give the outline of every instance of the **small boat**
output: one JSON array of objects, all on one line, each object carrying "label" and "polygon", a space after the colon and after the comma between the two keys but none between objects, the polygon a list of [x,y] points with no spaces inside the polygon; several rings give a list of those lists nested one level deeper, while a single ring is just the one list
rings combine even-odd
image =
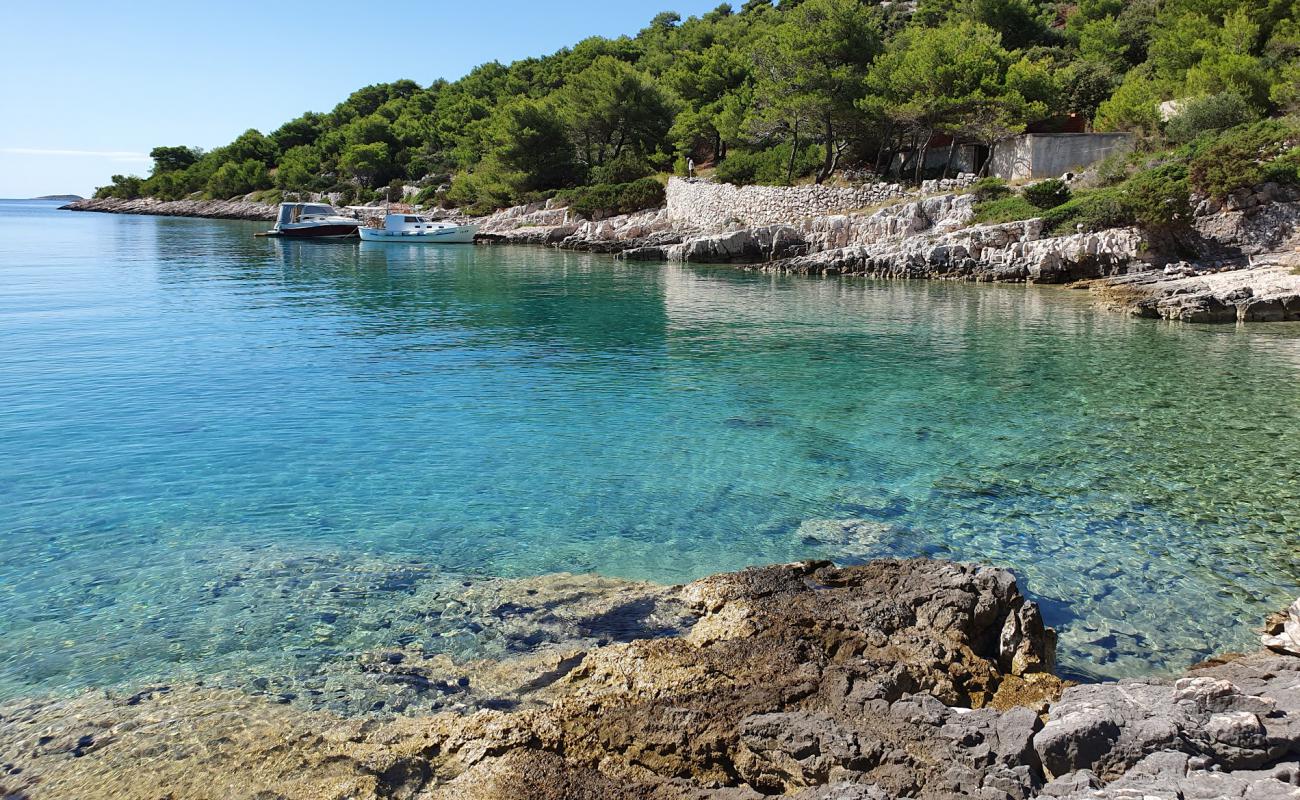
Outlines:
[{"label": "small boat", "polygon": [[459,225],[412,214],[390,213],[385,216],[381,227],[368,226],[360,228],[360,235],[363,241],[403,242],[412,243],[472,243],[477,230],[477,225]]},{"label": "small boat", "polygon": [[271,230],[259,235],[301,239],[336,238],[348,238],[355,237],[361,222],[357,219],[343,215],[330,205],[317,203],[280,203],[276,223]]}]

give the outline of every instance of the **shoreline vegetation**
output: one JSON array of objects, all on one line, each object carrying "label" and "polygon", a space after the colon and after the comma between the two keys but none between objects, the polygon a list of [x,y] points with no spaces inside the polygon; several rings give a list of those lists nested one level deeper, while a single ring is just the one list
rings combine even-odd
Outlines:
[{"label": "shoreline vegetation", "polygon": [[[1075,203],[1073,182],[1046,180],[1019,186],[966,175],[927,182],[915,189],[899,184],[866,184],[855,187],[738,187],[701,179],[669,179],[662,206],[608,216],[565,197],[506,209],[471,219],[449,210],[435,213],[477,223],[480,243],[543,245],[612,254],[628,260],[735,264],[744,269],[812,275],[950,279],[995,282],[1064,283],[1091,290],[1106,306],[1132,315],[1193,322],[1300,321],[1300,187],[1268,182],[1238,189],[1221,201],[1209,196],[1190,197],[1179,227],[1146,227],[1114,218],[1089,226],[1053,211]],[[276,207],[247,198],[231,201],[98,198],[68,204],[70,210],[270,221]],[[1014,214],[989,208],[1024,207]]]},{"label": "shoreline vegetation", "polygon": [[1109,798],[1140,796],[1292,797],[1300,780],[1300,601],[1265,623],[1259,651],[1214,658],[1179,676],[1077,684],[1054,674],[1055,636],[1006,570],[918,558],[844,567],[816,561],[749,569],[674,587],[563,574],[502,581],[480,610],[520,645],[514,656],[464,663],[410,648],[354,654],[355,678],[413,699],[396,715],[382,704],[357,717],[309,710],[255,682],[248,691],[189,681],[0,703],[0,792],[20,798],[218,797],[308,800],[644,797],[743,800],[778,794],[811,800],[902,797]]},{"label": "shoreline vegetation", "polygon": [[[363,87],[328,112],[306,112],[267,134],[251,128],[227,145],[206,152],[180,144],[154,147],[148,176],[119,175],[96,192],[101,198],[226,199],[251,193],[320,192],[345,205],[399,197],[478,215],[587,188],[625,185],[650,176],[696,172],[737,184],[831,184],[858,176],[915,184],[965,171],[989,175],[997,142],[1022,132],[1119,132],[1136,141],[1133,172],[1162,168],[1153,178],[1128,187],[1152,201],[1178,191],[1187,148],[1212,147],[1218,133],[1241,126],[1265,126],[1300,110],[1300,8],[1277,0],[1085,0],[932,0],[876,4],[859,0],[750,0],[689,18],[664,11],[633,36],[591,37],[547,56],[483,64],[459,80],[421,85],[409,79]],[[1296,181],[1295,142],[1275,152],[1261,142],[1216,159],[1229,171],[1286,155],[1278,171]],[[1071,210],[1091,219],[1125,211],[1119,192],[1100,193]],[[1157,221],[1177,208],[1138,201],[1132,210]]]},{"label": "shoreline vegetation", "polygon": [[[770,271],[987,280],[1092,281],[1105,301],[1144,316],[1199,322],[1300,320],[1300,288],[1294,285],[1300,163],[1300,5],[1262,0],[1085,0],[934,0],[874,4],[857,0],[750,1],[686,19],[665,11],[632,37],[590,38],[548,56],[482,65],[457,81],[422,86],[409,80],[363,87],[327,113],[307,112],[268,134],[253,129],[211,152],[177,144],[155,147],[149,176],[117,176],[94,194],[101,210],[261,219],[266,212],[227,205],[239,201],[273,204],[288,196],[308,196],[343,205],[399,201],[492,221],[530,217],[535,209],[571,211],[546,231],[488,226],[489,238],[625,253],[627,258],[745,262]],[[834,246],[804,236],[806,219],[890,212],[861,206],[793,208],[782,218],[747,223],[721,206],[715,219],[663,226],[650,212],[664,206],[674,178],[708,178],[722,185],[789,190],[898,187],[887,203],[917,209],[921,223],[879,247],[869,238]],[[1131,144],[1062,175],[1014,187],[990,175],[1018,170],[1018,134],[1082,134],[1107,131]],[[909,196],[963,174],[980,178],[960,231],[937,229]],[[631,235],[649,220],[654,236]]]}]

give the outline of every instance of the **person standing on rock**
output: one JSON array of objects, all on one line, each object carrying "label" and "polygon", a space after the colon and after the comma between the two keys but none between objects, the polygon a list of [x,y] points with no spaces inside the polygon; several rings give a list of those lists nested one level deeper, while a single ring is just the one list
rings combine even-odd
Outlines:
[{"label": "person standing on rock", "polygon": [[693,159],[688,157],[687,162],[686,177],[690,178],[694,177],[694,167],[695,167]]}]

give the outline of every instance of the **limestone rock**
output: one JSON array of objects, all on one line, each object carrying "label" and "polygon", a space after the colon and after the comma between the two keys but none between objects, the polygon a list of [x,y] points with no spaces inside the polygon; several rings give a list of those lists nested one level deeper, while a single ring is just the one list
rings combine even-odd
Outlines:
[{"label": "limestone rock", "polygon": [[[745,570],[674,587],[652,587],[578,576],[466,587],[465,602],[503,620],[513,639],[548,643],[504,658],[464,664],[410,650],[366,653],[355,664],[361,678],[419,680],[438,693],[449,683],[481,701],[455,713],[345,716],[270,702],[260,695],[197,685],[155,686],[128,693],[88,692],[78,697],[19,700],[0,706],[0,795],[28,798],[283,798],[287,800],[475,800],[490,798],[632,798],[752,800],[776,794],[813,800],[916,798],[1300,798],[1300,658],[1280,650],[1208,661],[1174,682],[1158,678],[1068,687],[1049,674],[1051,635],[1005,570],[916,559],[841,567],[814,561]],[[1012,695],[1028,707],[1004,703]]]},{"label": "limestone rock", "polygon": [[148,198],[131,199],[104,198],[78,200],[60,208],[75,211],[92,211],[122,214],[169,216],[268,221],[276,220],[277,206],[245,200],[186,200],[164,201]]},{"label": "limestone rock", "polygon": [[1300,598],[1279,617],[1271,620],[1265,634],[1262,638],[1262,643],[1266,647],[1279,652],[1300,656]]}]

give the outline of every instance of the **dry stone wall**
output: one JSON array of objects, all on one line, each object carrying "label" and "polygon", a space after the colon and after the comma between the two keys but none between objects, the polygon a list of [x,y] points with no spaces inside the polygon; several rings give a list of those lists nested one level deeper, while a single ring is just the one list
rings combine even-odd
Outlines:
[{"label": "dry stone wall", "polygon": [[973,183],[974,175],[965,174],[952,179],[925,181],[920,192],[898,184],[877,183],[851,187],[831,187],[820,185],[807,185],[790,187],[750,186],[741,187],[699,179],[671,178],[667,188],[667,214],[673,222],[703,229],[719,229],[738,226],[757,226],[796,222],[807,218],[825,216],[901,200],[922,194],[956,191]]}]

